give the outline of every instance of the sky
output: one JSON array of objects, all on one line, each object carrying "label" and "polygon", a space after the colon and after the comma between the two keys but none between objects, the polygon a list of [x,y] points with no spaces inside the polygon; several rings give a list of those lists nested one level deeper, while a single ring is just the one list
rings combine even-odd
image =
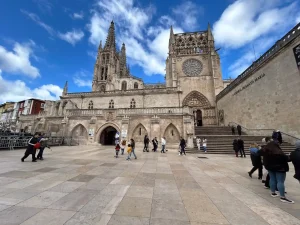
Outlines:
[{"label": "sky", "polygon": [[187,0],[2,0],[0,9],[0,104],[9,101],[18,101],[32,97],[47,100],[56,100],[61,96],[65,81],[69,84],[69,92],[82,92],[91,91],[93,72],[98,46],[101,39],[105,43],[108,29],[111,21],[115,22],[117,48],[120,50],[122,43],[126,43],[127,59],[132,75],[142,78],[145,83],[151,83],[164,82],[165,68],[165,61],[167,57],[170,26],[172,25],[175,33],[188,32],[207,30],[208,22],[212,27],[216,48],[220,48],[219,53],[221,58],[222,74],[224,79],[235,78],[240,74],[300,21],[300,1],[294,0]]}]

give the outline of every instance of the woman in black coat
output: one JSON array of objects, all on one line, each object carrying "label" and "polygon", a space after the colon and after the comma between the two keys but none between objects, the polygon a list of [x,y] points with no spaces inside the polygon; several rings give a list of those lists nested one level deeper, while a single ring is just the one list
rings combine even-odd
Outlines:
[{"label": "woman in black coat", "polygon": [[233,149],[235,152],[237,158],[238,156],[239,148],[238,147],[238,143],[237,139],[234,139],[233,144]]},{"label": "woman in black coat", "polygon": [[38,142],[39,133],[35,133],[33,137],[29,140],[28,145],[28,146],[22,159],[21,160],[23,163],[25,159],[31,154],[32,154],[32,162],[36,162],[36,156],[35,158],[36,150],[36,146],[35,146]]}]

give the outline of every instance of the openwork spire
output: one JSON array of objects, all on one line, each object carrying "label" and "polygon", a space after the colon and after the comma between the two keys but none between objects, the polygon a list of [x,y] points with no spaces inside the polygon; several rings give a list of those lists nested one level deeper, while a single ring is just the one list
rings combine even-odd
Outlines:
[{"label": "openwork spire", "polygon": [[104,48],[104,50],[112,50],[116,51],[115,33],[114,22],[112,21],[109,29],[108,34]]},{"label": "openwork spire", "polygon": [[171,44],[175,43],[175,39],[173,29],[173,28],[171,25],[170,32],[169,44]]},{"label": "openwork spire", "polygon": [[66,95],[68,92],[68,82],[67,80],[63,89],[63,95]]}]

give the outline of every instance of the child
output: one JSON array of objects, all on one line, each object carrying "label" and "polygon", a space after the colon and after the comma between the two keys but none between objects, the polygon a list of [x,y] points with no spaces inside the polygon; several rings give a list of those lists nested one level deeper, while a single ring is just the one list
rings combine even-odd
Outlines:
[{"label": "child", "polygon": [[130,156],[131,156],[132,149],[130,144],[128,144],[127,150],[128,156],[126,160],[130,160]]},{"label": "child", "polygon": [[115,148],[116,152],[116,156],[114,157],[118,158],[119,151],[120,149],[120,145],[118,143]]},{"label": "child", "polygon": [[122,140],[121,145],[121,154],[124,155],[124,151],[126,146],[126,140]]}]

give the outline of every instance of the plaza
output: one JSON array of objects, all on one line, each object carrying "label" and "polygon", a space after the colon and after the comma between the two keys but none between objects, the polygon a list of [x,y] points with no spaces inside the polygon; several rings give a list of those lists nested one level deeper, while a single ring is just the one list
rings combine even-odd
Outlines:
[{"label": "plaza", "polygon": [[151,152],[143,153],[142,148],[138,146],[136,151],[138,160],[125,161],[126,155],[122,155],[118,158],[114,158],[114,146],[60,146],[45,150],[45,160],[33,164],[29,158],[23,164],[20,159],[24,153],[24,150],[0,151],[0,225],[31,225],[35,224],[72,225],[161,225],[165,224],[180,225],[214,225],[221,224],[244,225],[293,225],[300,224],[300,200],[299,183],[293,178],[294,168],[290,164],[290,170],[287,174],[286,186],[287,196],[294,200],[296,204],[284,204],[277,198],[271,198],[269,190],[264,189],[256,174],[250,179],[247,173],[252,166],[250,158],[238,158],[228,155],[190,154],[186,156],[179,156],[177,150],[170,150],[165,154]]}]

